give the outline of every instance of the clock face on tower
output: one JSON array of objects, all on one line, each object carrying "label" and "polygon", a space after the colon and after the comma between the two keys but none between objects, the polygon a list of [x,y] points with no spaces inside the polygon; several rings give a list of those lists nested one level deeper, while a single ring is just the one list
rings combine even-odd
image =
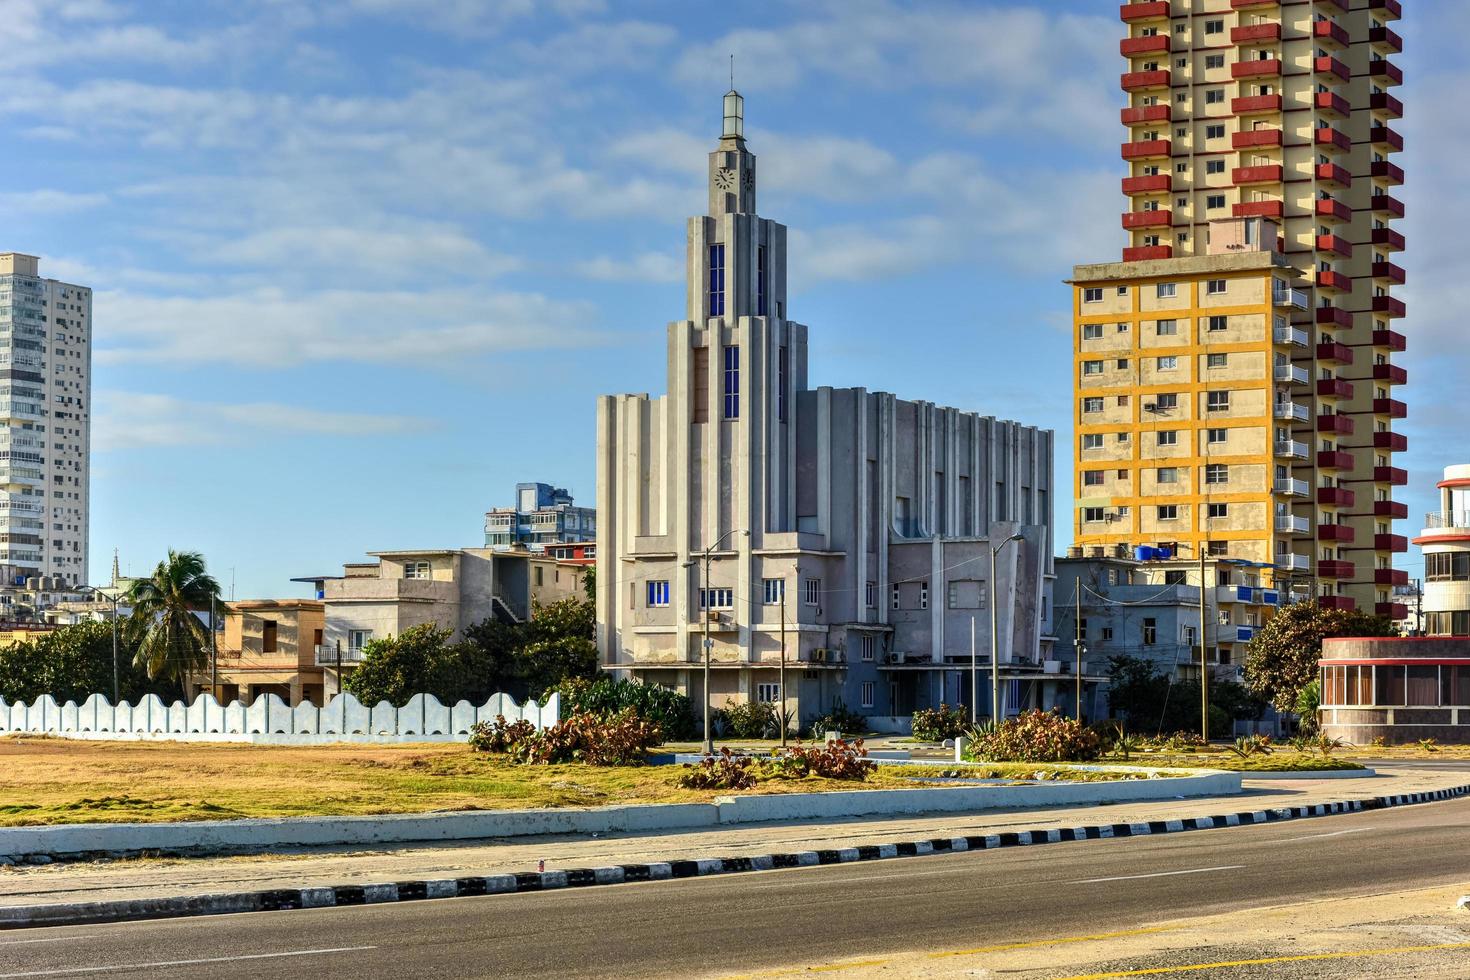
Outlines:
[{"label": "clock face on tower", "polygon": [[742,180],[744,188],[747,190],[753,189],[755,182],[755,177],[753,169],[748,167],[743,174]]},{"label": "clock face on tower", "polygon": [[730,168],[719,168],[714,175],[714,181],[716,186],[723,190],[730,190],[734,188],[736,179],[734,170]]}]

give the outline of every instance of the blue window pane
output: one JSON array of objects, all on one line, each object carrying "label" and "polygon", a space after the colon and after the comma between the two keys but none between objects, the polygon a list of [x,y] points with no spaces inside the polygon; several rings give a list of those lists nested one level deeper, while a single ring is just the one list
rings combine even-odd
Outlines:
[{"label": "blue window pane", "polygon": [[712,243],[709,247],[709,279],[708,298],[709,312],[711,316],[723,315],[725,308],[725,245]]},{"label": "blue window pane", "polygon": [[724,419],[735,419],[739,417],[739,348],[735,346],[726,346],[724,350],[723,394],[724,398]]},{"label": "blue window pane", "polygon": [[763,316],[767,315],[767,286],[768,276],[767,269],[766,246],[759,246],[757,252],[757,315]]}]

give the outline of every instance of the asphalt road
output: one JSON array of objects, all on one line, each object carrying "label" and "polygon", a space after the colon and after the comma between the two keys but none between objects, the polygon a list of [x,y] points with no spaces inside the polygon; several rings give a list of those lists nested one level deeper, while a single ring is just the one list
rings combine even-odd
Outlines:
[{"label": "asphalt road", "polygon": [[437,978],[526,976],[587,977],[705,976],[747,972],[821,960],[1049,939],[1133,928],[1162,920],[1345,895],[1470,883],[1470,799],[1351,815],[1145,838],[1087,841],[1046,846],[545,893],[0,933],[0,977],[148,976],[152,978],[256,977]]}]

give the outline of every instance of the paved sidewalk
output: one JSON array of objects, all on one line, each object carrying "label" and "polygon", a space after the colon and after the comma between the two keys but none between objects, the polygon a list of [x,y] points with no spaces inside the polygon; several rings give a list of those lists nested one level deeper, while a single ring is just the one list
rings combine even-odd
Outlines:
[{"label": "paved sidewalk", "polygon": [[1089,824],[1188,819],[1225,811],[1262,810],[1446,789],[1467,783],[1465,773],[1402,770],[1369,778],[1325,780],[1247,780],[1245,794],[1217,798],[1161,801],[1059,809],[1026,810],[833,822],[742,826],[715,831],[537,839],[533,841],[429,844],[379,850],[333,848],[281,854],[191,859],[147,859],[0,868],[0,907],[195,896],[228,892],[380,883],[411,879],[443,879],[534,871],[543,860],[547,871],[624,864],[855,847],[931,838],[1068,828]]}]

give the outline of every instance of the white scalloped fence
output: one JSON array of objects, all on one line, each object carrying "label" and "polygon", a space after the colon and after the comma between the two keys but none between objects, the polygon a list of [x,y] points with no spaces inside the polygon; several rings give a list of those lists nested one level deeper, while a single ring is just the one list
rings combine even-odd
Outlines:
[{"label": "white scalloped fence", "polygon": [[178,700],[168,705],[155,695],[147,695],[134,705],[124,700],[115,706],[102,694],[92,694],[80,706],[71,700],[60,706],[51,695],[43,695],[30,704],[0,701],[0,734],[45,734],[86,739],[153,739],[195,741],[245,741],[278,744],[319,744],[329,742],[465,741],[473,724],[502,716],[511,721],[523,719],[542,729],[555,724],[559,716],[559,695],[553,693],[544,706],[532,700],[520,705],[510,696],[499,692],[479,707],[463,700],[447,707],[431,694],[416,694],[401,708],[384,701],[368,707],[349,694],[338,694],[322,707],[304,702],[293,708],[277,695],[265,693],[248,705],[236,700],[222,706],[210,693],[201,693],[191,705]]}]

